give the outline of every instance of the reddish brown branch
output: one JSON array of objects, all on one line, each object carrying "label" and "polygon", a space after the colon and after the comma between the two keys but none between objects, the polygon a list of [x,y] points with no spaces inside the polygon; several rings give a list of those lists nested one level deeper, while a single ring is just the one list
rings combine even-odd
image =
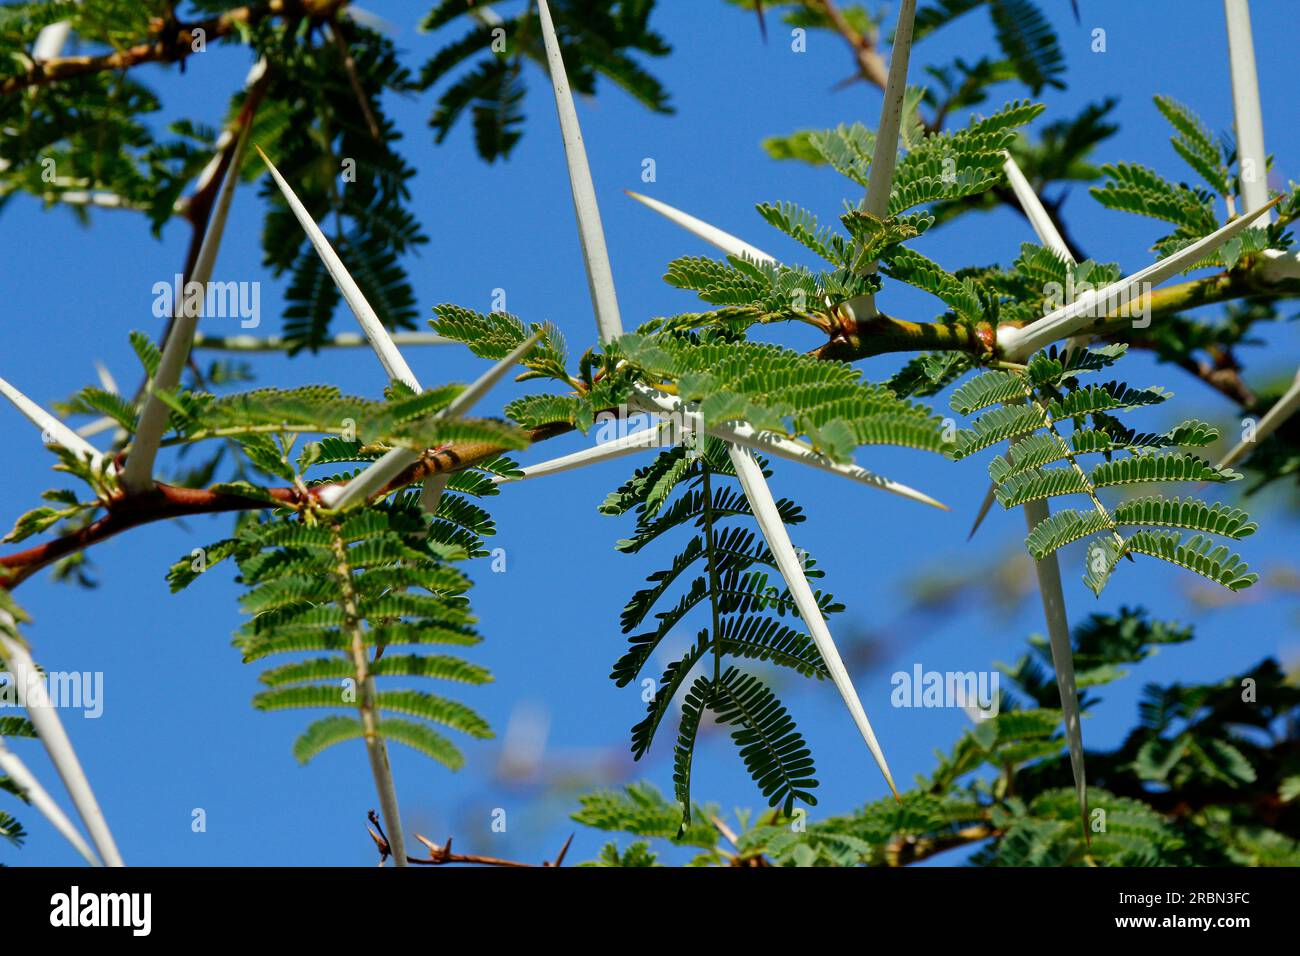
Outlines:
[{"label": "reddish brown branch", "polygon": [[[153,490],[133,496],[120,495],[107,502],[103,516],[77,531],[14,554],[0,557],[0,586],[11,590],[35,573],[69,555],[90,547],[129,529],[163,520],[194,515],[266,509],[282,506],[293,507],[303,503],[302,494],[294,487],[267,488],[271,501],[210,489],[193,489],[157,483]],[[429,452],[380,491],[381,496],[416,483],[432,475],[455,472],[508,451],[504,448],[484,443],[470,443]],[[570,430],[568,426],[555,424],[529,432],[530,441],[535,443]],[[317,485],[311,492],[314,497],[334,485]]]},{"label": "reddish brown branch", "polygon": [[[103,516],[79,530],[20,552],[0,558],[0,585],[11,590],[33,574],[67,556],[110,538],[126,530],[146,524],[183,516],[260,509],[274,506],[265,501],[227,493],[157,484],[153,490],[135,496],[118,498],[109,503]],[[269,490],[279,504],[294,505],[299,495],[293,488]]]}]

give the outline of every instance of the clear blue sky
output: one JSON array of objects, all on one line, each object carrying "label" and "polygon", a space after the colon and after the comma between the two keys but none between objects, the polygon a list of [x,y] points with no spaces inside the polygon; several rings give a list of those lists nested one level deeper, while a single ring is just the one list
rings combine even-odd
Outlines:
[{"label": "clear blue sky", "polygon": [[[249,706],[259,671],[241,663],[229,640],[240,621],[229,571],[218,571],[180,596],[169,595],[163,573],[176,557],[223,535],[228,517],[149,527],[93,551],[102,587],[85,592],[37,578],[19,590],[37,660],[48,669],[104,672],[104,716],[64,716],[128,864],[373,864],[363,814],[376,803],[361,746],[341,745],[301,768],[289,751],[310,713],[260,714]],[[628,558],[612,550],[628,523],[598,516],[595,506],[633,465],[628,461],[511,488],[492,505],[509,568],[503,575],[477,564],[474,600],[487,641],[469,655],[495,672],[494,684],[456,691],[496,726],[497,741],[465,744],[469,765],[455,775],[397,745],[392,759],[409,829],[472,851],[537,859],[554,852],[571,829],[575,794],[599,784],[644,778],[671,789],[668,734],[639,766],[627,754],[627,729],[644,711],[637,694],[606,679],[622,645],[617,612],[663,552]],[[879,94],[863,85],[832,91],[852,67],[839,38],[816,35],[799,55],[772,16],[765,46],[751,16],[717,2],[662,2],[652,21],[676,49],[652,68],[672,92],[676,116],[654,117],[612,87],[580,108],[626,323],[692,308],[694,299],[660,281],[670,258],[711,251],[621,195],[621,188],[642,189],[793,261],[807,261],[753,212],[755,202],[793,199],[830,218],[853,188],[833,173],[769,160],[758,147],[766,135],[878,118]],[[789,466],[777,467],[775,491],[800,499],[810,517],[794,536],[829,572],[828,585],[850,607],[836,627],[867,710],[900,782],[932,768],[934,749],[950,747],[967,721],[959,711],[891,709],[889,674],[897,669],[981,670],[1016,657],[1042,618],[1022,556],[1006,569],[1024,533],[1020,516],[995,512],[972,544],[964,538],[987,481],[984,460],[952,464],[928,455],[864,450],[858,460],[950,503],[949,515]],[[531,70],[526,136],[509,163],[486,166],[474,156],[467,125],[437,148],[426,125],[431,97],[388,102],[415,170],[413,207],[433,239],[410,264],[422,312],[443,301],[487,310],[498,286],[517,315],[555,321],[580,353],[594,333],[550,91]],[[69,214],[21,198],[4,209],[0,373],[44,404],[93,381],[96,358],[134,386],[128,331],[158,332],[150,288],[180,268],[188,231],[174,223],[157,242],[138,216],[108,212],[81,229]],[[1215,131],[1231,127],[1231,107],[1221,4],[1083,2],[1080,26],[1063,0],[1043,0],[1061,32],[1070,65],[1068,93],[1047,92],[1045,123],[1113,93],[1122,127],[1096,158],[1137,161],[1185,178],[1150,97],[1166,92],[1195,108]],[[1254,501],[1263,529],[1242,549],[1267,583],[1210,607],[1196,601],[1192,576],[1148,561],[1122,570],[1099,601],[1079,584],[1080,555],[1064,556],[1071,619],[1140,602],[1158,615],[1196,621],[1200,639],[1165,651],[1116,689],[1084,726],[1089,745],[1114,744],[1129,725],[1144,681],[1216,679],[1267,656],[1298,652],[1296,591],[1269,582],[1295,570],[1297,521],[1273,498]],[[822,812],[842,812],[885,793],[878,774],[830,685],[787,684],[785,696],[818,757]],[[1294,125],[1293,3],[1255,0],[1253,12],[1268,145],[1281,183],[1295,177],[1300,135]],[[216,124],[249,65],[243,53],[223,49],[190,59],[186,76],[153,67],[139,72],[162,92],[167,108]],[[934,232],[920,248],[948,267],[1011,259],[1031,233],[1018,216],[1003,210]],[[1101,209],[1076,187],[1065,208],[1071,232],[1091,255],[1139,268],[1161,228]],[[1,481],[10,518],[36,504],[42,489],[60,485],[34,431],[8,407],[0,408]],[[216,277],[263,281],[264,334],[277,332],[282,288],[260,269],[261,208],[248,188],[237,195]],[[261,384],[328,382],[376,395],[384,382],[373,354],[358,350],[256,361]],[[760,805],[730,741],[714,733],[697,761],[696,796],[728,807]],[[1179,394],[1167,416],[1195,414],[1235,430],[1232,407],[1185,374],[1133,361],[1125,369],[1134,385],[1158,381]],[[918,45],[913,67],[991,49],[986,15],[976,13]],[[908,614],[909,579],[975,572],[985,581],[936,615]],[[415,68],[443,41],[413,29],[418,3],[370,0]],[[70,864],[78,859],[33,810],[20,811],[32,837],[24,850],[0,849],[6,864]],[[1290,325],[1247,354],[1252,384],[1263,385],[1295,369],[1297,335]],[[425,383],[472,378],[483,365],[456,348],[413,350],[407,358]],[[502,740],[511,721],[518,740],[545,739],[544,776],[501,773]],[[932,300],[891,289],[884,304],[890,312],[927,321],[940,311]],[[16,744],[53,791],[58,781],[33,742]],[[571,860],[592,858],[604,837],[580,828]],[[523,460],[539,460],[583,445],[578,436],[548,442]],[[868,378],[886,378],[897,360],[867,362]],[[1089,52],[1092,28],[1107,30],[1108,53]],[[640,183],[643,157],[656,159],[657,183]],[[507,810],[507,832],[490,831],[492,809]],[[193,809],[206,810],[207,833],[190,832]],[[516,388],[504,385],[488,404],[499,409]]]}]

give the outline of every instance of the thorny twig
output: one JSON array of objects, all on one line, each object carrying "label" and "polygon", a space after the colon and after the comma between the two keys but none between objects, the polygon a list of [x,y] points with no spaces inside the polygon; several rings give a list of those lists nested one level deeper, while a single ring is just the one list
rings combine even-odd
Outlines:
[{"label": "thorny twig", "polygon": [[[570,835],[553,861],[543,861],[540,865],[477,854],[463,854],[452,851],[452,837],[441,845],[436,844],[417,833],[416,838],[429,849],[428,857],[407,857],[408,864],[417,865],[467,864],[509,868],[552,868],[561,867],[574,838],[574,834]],[[382,867],[391,854],[389,842],[376,812],[372,808],[367,815],[370,825],[368,831],[381,855],[378,865]]]}]

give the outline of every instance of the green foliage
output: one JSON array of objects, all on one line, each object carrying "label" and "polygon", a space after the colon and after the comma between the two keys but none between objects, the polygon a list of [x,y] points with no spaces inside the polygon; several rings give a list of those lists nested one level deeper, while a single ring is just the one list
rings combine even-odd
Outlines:
[{"label": "green foliage", "polygon": [[[1037,560],[1087,538],[1085,583],[1099,593],[1123,557],[1152,556],[1237,591],[1257,578],[1225,544],[1257,530],[1244,511],[1222,503],[1147,493],[1150,484],[1235,482],[1243,476],[1187,452],[1216,442],[1218,430],[1193,418],[1158,434],[1133,431],[1118,416],[1165,402],[1165,390],[1083,379],[1121,360],[1124,345],[1045,350],[1020,367],[998,362],[953,390],[951,408],[976,419],[952,441],[923,402],[996,355],[927,350],[877,386],[848,364],[745,338],[763,325],[798,321],[839,344],[866,298],[902,282],[943,303],[934,327],[984,341],[999,323],[1028,324],[1062,302],[1062,289],[1111,284],[1120,267],[1025,244],[1011,263],[948,269],[915,248],[934,225],[1010,202],[1002,165],[1010,151],[1054,215],[1065,184],[1106,178],[1089,192],[1101,206],[1169,224],[1153,250],[1162,257],[1212,232],[1239,192],[1233,146],[1171,97],[1154,100],[1195,183],[1126,161],[1094,166],[1091,152],[1115,131],[1110,98],[1022,134],[1044,107],[1013,96],[1064,87],[1064,53],[1040,6],[1027,0],[931,0],[917,13],[916,41],[986,6],[998,50],[931,66],[904,97],[900,156],[883,218],[859,208],[877,142],[861,123],[767,139],[768,155],[831,167],[850,181],[850,200],[836,222],[788,200],[760,203],[757,212],[816,265],[688,256],[668,264],[667,283],[697,293],[707,310],[657,318],[569,366],[567,346],[555,326],[440,304],[431,328],[494,361],[540,332],[518,380],[550,379],[562,389],[513,400],[498,421],[437,417],[461,391],[451,384],[418,395],[395,382],[381,401],[322,386],[225,392],[250,377],[244,364],[215,363],[163,398],[172,411],[167,445],[217,444],[178,480],[258,507],[225,538],[180,560],[168,575],[175,590],[226,559],[237,565],[248,619],[234,640],[246,662],[269,659],[255,707],[337,711],[310,724],[292,748],[303,763],[337,743],[372,736],[406,745],[453,769],[465,760],[448,729],[475,739],[492,735],[485,720],[460,701],[425,690],[428,681],[483,685],[489,672],[461,657],[424,648],[478,643],[462,562],[484,554],[495,522],[478,501],[518,471],[507,458],[480,458],[451,476],[430,515],[412,489],[388,489],[365,507],[339,514],[317,497],[395,447],[423,454],[458,444],[512,450],[567,427],[585,431],[648,384],[678,398],[700,426],[743,423],[842,463],[861,445],[898,445],[963,457],[1010,443],[990,465],[997,500],[1007,508],[1069,495],[1086,501],[1050,515],[1025,540]],[[1089,753],[1090,803],[1104,821],[1083,840],[1067,776],[1059,699],[1046,640],[1005,671],[1015,686],[904,797],[804,826],[818,784],[810,749],[766,675],[776,667],[820,681],[827,668],[805,631],[718,439],[664,429],[666,449],[606,499],[602,512],[636,517],[620,552],[674,549],[626,604],[620,621],[629,646],[611,670],[618,687],[636,682],[656,658],[669,659],[630,741],[638,760],[673,715],[672,800],[645,784],[583,798],[579,822],[641,838],[625,849],[607,843],[596,865],[659,866],[653,839],[697,848],[696,864],[897,865],[965,845],[978,865],[1208,865],[1300,863],[1295,680],[1272,660],[1217,684],[1147,687],[1137,728],[1114,750]],[[395,95],[437,90],[431,125],[439,143],[467,116],[481,157],[506,160],[521,138],[528,82],[545,59],[534,4],[507,18],[493,1],[438,0],[422,27],[464,27],[412,77],[389,39],[350,18],[316,17],[290,4],[213,37],[270,64],[265,82],[230,98],[228,121],[255,95],[252,138],[271,153],[387,327],[414,328],[418,311],[405,262],[428,238],[410,206],[410,167],[384,105]],[[148,216],[155,232],[196,210],[184,198],[218,148],[218,130],[190,118],[159,124],[162,102],[136,71],[106,70],[40,80],[0,99],[0,203],[21,192],[89,218],[88,194]],[[1257,325],[1282,319],[1276,296],[1249,272],[1264,249],[1290,249],[1300,194],[1292,187],[1271,226],[1250,230],[1195,266],[1221,268],[1251,296],[1216,323],[1169,314],[1142,336],[1158,358],[1191,369],[1236,373],[1234,348],[1252,343]],[[643,64],[669,50],[649,24],[654,0],[552,0],[570,84],[581,95],[610,80],[654,112],[670,112],[667,94]],[[24,84],[39,29],[63,19],[92,51],[166,44],[180,22],[166,3],[13,2],[0,11],[0,83]],[[264,265],[288,281],[284,329],[291,353],[325,344],[341,296],[275,187],[265,182]],[[1089,618],[1072,636],[1081,707],[1160,647],[1190,641],[1191,630],[1129,610]],[[769,809],[730,832],[714,806],[693,804],[699,742],[726,726]],[[18,519],[5,542],[79,530],[118,505],[111,463],[98,473],[61,451],[59,469],[87,483],[91,495],[60,489]],[[880,21],[863,7],[774,0],[764,5],[793,27],[851,32],[883,49]],[[106,417],[126,434],[114,448],[129,453],[141,398],[93,386],[58,406],[59,413]],[[1292,421],[1249,457],[1261,485],[1300,471],[1300,438]],[[130,343],[150,380],[162,355],[148,335],[133,332]],[[58,564],[55,575],[90,581],[80,551]],[[0,579],[2,622],[26,620]],[[0,735],[31,736],[26,720],[0,717]],[[0,837],[21,842],[22,824],[0,812]],[[802,508],[784,498],[776,506],[787,525],[803,521]],[[180,16],[205,16],[232,4],[205,0]],[[823,614],[842,610],[830,593],[815,593]]]},{"label": "green foliage", "polygon": [[349,445],[330,439],[318,448],[323,460],[368,460],[372,451],[401,446],[420,452],[451,442],[480,442],[506,449],[527,448],[528,438],[516,428],[496,421],[436,417],[460,392],[459,386],[448,386],[414,395],[398,393],[389,401],[376,401],[342,394],[336,387],[323,385],[286,389],[264,388],[221,396],[198,392],[160,393],[172,410],[170,424],[175,434],[167,443],[187,443],[214,438],[239,438],[243,452],[263,471],[286,478],[293,477],[287,454],[295,435],[344,436]]},{"label": "green foliage", "polygon": [[431,328],[440,335],[465,343],[477,357],[495,361],[503,359],[535,333],[541,333],[540,341],[521,358],[520,363],[529,370],[518,379],[551,378],[568,383],[573,382],[566,370],[566,345],[560,331],[549,323],[526,326],[516,317],[506,312],[478,313],[455,305],[445,304],[434,308],[437,319],[429,321]]},{"label": "green foliage", "polygon": [[[714,324],[731,331],[742,331],[752,324],[795,319],[834,328],[842,303],[879,291],[878,260],[886,277],[922,289],[943,301],[949,311],[939,320],[973,326],[996,322],[1004,304],[1027,310],[1033,306],[1024,299],[1042,300],[1042,289],[1028,298],[995,275],[953,274],[904,243],[924,233],[935,221],[936,210],[943,215],[988,195],[1002,182],[1005,152],[1017,142],[1018,130],[1042,112],[1043,106],[1024,100],[1009,102],[991,116],[973,116],[965,128],[952,132],[930,131],[906,123],[902,138],[906,151],[894,172],[887,219],[878,219],[852,206],[840,219],[848,235],[819,224],[813,214],[789,202],[759,205],[759,212],[771,224],[836,268],[831,272],[812,273],[800,267],[749,262],[732,257],[725,262],[699,258],[675,259],[666,277],[671,284],[697,291],[704,300],[725,307],[712,314]],[[828,165],[865,188],[874,147],[874,134],[860,125],[804,133],[782,140],[769,140],[766,145],[772,155]],[[651,328],[673,328],[672,323],[660,320]],[[686,328],[704,324],[694,316]]]},{"label": "green foliage", "polygon": [[[621,687],[637,679],[656,652],[667,652],[669,635],[694,611],[709,611],[709,625],[701,629],[694,644],[667,666],[648,705],[646,717],[632,728],[632,751],[637,760],[646,754],[679,692],[686,687],[674,756],[676,815],[684,833],[692,821],[691,768],[703,713],[709,710],[718,724],[728,725],[748,771],[772,806],[784,804],[788,813],[795,800],[815,805],[812,756],[787,711],[760,678],[721,663],[728,656],[783,666],[820,680],[826,669],[810,636],[782,622],[787,614],[794,615],[793,600],[785,588],[769,583],[769,572],[776,572],[775,557],[754,533],[743,527],[723,528],[724,522],[752,514],[744,496],[721,482],[735,478],[725,444],[710,438],[664,451],[607,498],[601,510],[610,516],[636,511],[635,537],[619,542],[619,551],[635,552],[669,532],[692,525],[696,530],[663,570],[653,572],[623,610],[622,626],[630,649],[615,663],[611,677]],[[802,522],[803,515],[784,499],[776,504],[785,523]],[[826,614],[840,609],[831,596],[817,591],[818,603]],[[804,571],[811,580],[823,575],[809,558]],[[674,605],[668,598],[671,589],[682,593]],[[654,611],[650,630],[640,630]],[[698,664],[702,672],[688,684]]]},{"label": "green foliage", "polygon": [[[492,1],[469,5],[462,0],[439,0],[421,24],[421,30],[436,31],[451,24],[469,21],[469,31],[441,48],[422,66],[419,89],[441,88],[437,107],[429,122],[441,144],[468,109],[472,116],[475,142],[479,155],[489,162],[508,158],[523,134],[524,62],[531,61],[545,69],[545,55],[538,16],[532,7],[510,19],[497,12]],[[570,85],[577,94],[595,95],[598,76],[616,85],[654,112],[671,113],[667,93],[636,57],[663,57],[671,51],[665,40],[648,26],[654,0],[617,0],[613,3],[590,0],[556,0],[550,7]]]},{"label": "green foliage", "polygon": [[297,708],[358,710],[361,719],[333,715],[313,722],[294,744],[294,754],[302,763],[334,744],[364,736],[366,720],[374,720],[377,735],[406,745],[455,770],[464,763],[460,749],[432,724],[478,738],[492,736],[488,724],[470,708],[454,700],[422,690],[377,688],[377,681],[400,676],[480,685],[491,679],[486,670],[450,655],[383,654],[388,647],[446,644],[466,646],[479,642],[464,595],[470,583],[453,561],[474,548],[478,533],[492,533],[484,512],[476,525],[450,519],[472,508],[462,497],[446,495],[431,525],[423,515],[414,492],[385,505],[344,516],[312,513],[242,522],[235,536],[180,560],[170,575],[174,588],[184,587],[199,573],[227,557],[234,557],[247,590],[240,604],[250,617],[233,642],[247,662],[288,653],[295,659],[261,674],[266,689],[254,696],[254,707],[268,711]]},{"label": "green foliage", "polygon": [[835,460],[848,460],[857,446],[887,444],[939,452],[945,451],[942,422],[921,405],[898,398],[889,388],[864,382],[859,372],[848,364],[823,360],[782,347],[739,341],[711,334],[646,336],[631,333],[618,340],[617,350],[652,383],[672,382],[679,398],[697,412],[705,426],[742,419],[757,428],[791,438],[806,437],[812,448]]},{"label": "green foliage", "polygon": [[[1120,559],[1135,554],[1151,556],[1190,570],[1235,591],[1252,585],[1258,578],[1237,555],[1213,543],[1212,536],[1241,538],[1257,530],[1244,511],[1198,500],[1149,496],[1107,507],[1097,495],[1099,489],[1152,483],[1236,481],[1243,476],[1229,469],[1221,469],[1194,455],[1156,449],[1206,445],[1218,435],[1202,422],[1186,421],[1163,435],[1139,435],[1121,425],[1112,414],[1161,403],[1169,396],[1160,389],[1134,389],[1122,383],[1081,384],[1078,376],[1101,370],[1119,359],[1124,350],[1113,346],[1101,349],[1049,350],[1033,355],[1024,371],[985,371],[954,391],[949,404],[959,414],[983,413],[956,436],[955,457],[962,458],[1010,440],[1010,452],[989,465],[997,499],[1006,509],[1069,494],[1090,498],[1091,508],[1058,511],[1032,529],[1025,545],[1040,560],[1067,544],[1094,535],[1086,550],[1085,583],[1099,595]],[[1101,453],[1108,458],[1086,471],[1079,461],[1081,456]],[[1126,537],[1119,528],[1138,528]],[[1181,531],[1198,532],[1185,539]]]},{"label": "green foliage", "polygon": [[[1030,652],[1004,671],[1014,688],[1002,694],[999,713],[976,722],[898,802],[883,799],[847,814],[813,821],[769,811],[757,817],[737,809],[735,827],[710,810],[715,827],[695,826],[690,839],[676,841],[696,848],[695,865],[900,866],[963,849],[974,866],[1178,866],[1295,865],[1300,858],[1300,817],[1293,800],[1300,787],[1294,759],[1294,720],[1300,708],[1300,690],[1276,663],[1268,659],[1242,675],[1214,684],[1148,686],[1139,705],[1139,723],[1115,750],[1089,751],[1089,838],[1080,833],[1076,793],[1057,782],[1069,774],[1050,648],[1045,638],[1033,637]],[[1102,702],[1090,692],[1126,676],[1126,666],[1145,661],[1161,647],[1190,642],[1191,628],[1150,618],[1144,611],[1125,609],[1114,615],[1093,615],[1073,631],[1072,644],[1084,706],[1091,710]],[[647,784],[633,784],[621,792],[586,795],[573,819],[585,825],[642,838],[626,854],[607,843],[598,866],[641,865],[657,856],[648,840],[674,840],[674,807]],[[1278,808],[1261,822],[1254,809],[1260,804]]]},{"label": "green foliage", "polygon": [[[408,93],[415,85],[388,38],[351,22],[345,27],[352,66],[342,64],[337,42],[287,45],[281,30],[267,26],[255,32],[252,45],[275,59],[259,121],[276,136],[259,142],[288,181],[313,219],[327,229],[338,255],[382,321],[390,328],[414,328],[418,314],[414,293],[400,258],[427,242],[427,236],[408,206],[410,196],[408,181],[415,173],[396,149],[402,135],[381,108],[384,92]],[[269,207],[263,232],[264,262],[275,275],[288,275],[284,332],[295,348],[317,348],[326,340],[341,298],[322,261],[310,244],[280,192],[267,177],[260,192]],[[364,103],[354,90],[350,72],[364,92]]]},{"label": "green foliage", "polygon": [[[1157,109],[1173,128],[1175,134],[1170,141],[1175,151],[1208,188],[1172,183],[1147,167],[1128,163],[1105,164],[1101,169],[1110,181],[1089,191],[1105,207],[1161,220],[1175,225],[1175,231],[1159,239],[1152,248],[1158,257],[1167,256],[1212,232],[1219,226],[1214,200],[1221,197],[1229,202],[1238,191],[1237,184],[1229,169],[1234,159],[1230,146],[1215,141],[1201,120],[1186,106],[1167,96],[1155,96],[1154,101]],[[1249,229],[1197,264],[1195,268],[1214,266],[1232,268],[1239,259],[1283,242],[1280,227]]]}]

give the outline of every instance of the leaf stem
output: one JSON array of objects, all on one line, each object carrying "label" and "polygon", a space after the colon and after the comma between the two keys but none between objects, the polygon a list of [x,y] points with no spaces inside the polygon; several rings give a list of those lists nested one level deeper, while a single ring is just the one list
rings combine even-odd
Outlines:
[{"label": "leaf stem", "polygon": [[370,672],[365,640],[346,546],[336,522],[331,528],[331,546],[336,561],[335,572],[340,587],[340,605],[344,617],[342,628],[344,635],[350,639],[349,652],[355,671],[357,687],[357,704],[366,747],[395,864],[400,868],[408,865],[397,797],[385,740],[378,734],[378,711],[373,676]]}]

